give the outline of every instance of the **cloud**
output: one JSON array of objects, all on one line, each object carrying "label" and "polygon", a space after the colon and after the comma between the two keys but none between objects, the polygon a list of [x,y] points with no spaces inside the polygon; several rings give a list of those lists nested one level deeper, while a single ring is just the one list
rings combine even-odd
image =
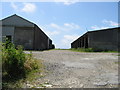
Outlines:
[{"label": "cloud", "polygon": [[74,0],[76,1],[72,0],[1,0],[1,2],[64,2],[65,4],[65,1],[67,6],[67,4],[71,5],[69,3],[75,2],[79,1],[77,2],[119,2],[119,0]]},{"label": "cloud", "polygon": [[62,40],[61,41],[62,47],[67,48],[69,47],[70,48],[71,43],[79,37],[80,36],[75,34],[73,35],[64,35]]},{"label": "cloud", "polygon": [[18,12],[32,13],[35,12],[37,7],[36,6],[34,3],[19,3],[11,2],[11,4],[10,4],[13,9]]},{"label": "cloud", "polygon": [[64,35],[64,39],[68,40],[72,40],[72,41],[78,38],[78,35]]},{"label": "cloud", "polygon": [[81,0],[63,0],[64,5],[69,5],[74,4],[80,1]]},{"label": "cloud", "polygon": [[119,24],[116,22],[109,20],[103,20],[102,23],[108,26],[96,26],[98,25],[91,26],[91,29],[96,30],[105,29],[109,28],[118,27]]},{"label": "cloud", "polygon": [[[56,30],[53,30],[53,29],[48,26],[50,25],[40,25],[39,27],[49,36],[54,36],[60,34],[60,31]],[[54,27],[54,24],[53,25]]]},{"label": "cloud", "polygon": [[52,2],[60,2],[64,4],[65,5],[70,5],[80,2],[119,2],[119,0],[49,0]]},{"label": "cloud", "polygon": [[72,23],[64,23],[64,27],[65,26],[72,29],[80,29],[80,26],[76,24]]},{"label": "cloud", "polygon": [[30,13],[35,11],[36,9],[36,5],[32,3],[24,3],[23,2],[24,6],[22,9],[23,12],[25,12],[29,13],[30,11]]},{"label": "cloud", "polygon": [[60,32],[58,31],[45,31],[47,35],[52,36],[60,34]]},{"label": "cloud", "polygon": [[16,10],[18,9],[17,5],[13,2],[11,2],[11,7]]},{"label": "cloud", "polygon": [[62,31],[68,31],[80,29],[80,26],[74,23],[65,23],[62,25],[61,26],[54,23],[51,23],[49,26],[57,30]]},{"label": "cloud", "polygon": [[58,25],[54,23],[52,23],[48,26],[58,29],[60,29],[62,28]]},{"label": "cloud", "polygon": [[108,27],[101,26],[93,25],[95,26],[91,26],[92,30],[96,30],[105,29],[110,28]]},{"label": "cloud", "polygon": [[105,20],[101,21],[105,24],[108,24],[109,26],[118,27],[118,23],[114,22],[110,20]]},{"label": "cloud", "polygon": [[65,5],[69,5],[74,4],[81,1],[82,0],[53,0],[53,1],[58,3],[59,2],[63,3]]}]

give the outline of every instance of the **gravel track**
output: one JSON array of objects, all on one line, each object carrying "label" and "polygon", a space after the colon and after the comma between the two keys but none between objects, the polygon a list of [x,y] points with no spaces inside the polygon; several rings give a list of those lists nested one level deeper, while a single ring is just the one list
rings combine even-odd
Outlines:
[{"label": "gravel track", "polygon": [[51,50],[49,51],[45,51],[41,52],[35,51],[32,52],[34,57],[38,59],[41,59],[46,67],[46,70],[49,72],[43,77],[38,79],[37,82],[48,82],[51,86],[52,84],[52,88],[110,88],[117,87],[118,83],[118,66],[117,61],[118,63],[118,57],[117,53],[87,53],[75,52],[67,50]]}]

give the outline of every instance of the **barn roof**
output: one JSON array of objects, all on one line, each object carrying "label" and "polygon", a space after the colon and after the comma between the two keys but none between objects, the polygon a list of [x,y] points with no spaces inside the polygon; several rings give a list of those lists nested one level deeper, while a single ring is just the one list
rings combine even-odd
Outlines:
[{"label": "barn roof", "polygon": [[33,24],[35,23],[31,22],[28,20],[16,14],[14,14],[12,15],[7,17],[1,20],[2,21],[3,21],[12,17],[16,16],[32,24]]}]

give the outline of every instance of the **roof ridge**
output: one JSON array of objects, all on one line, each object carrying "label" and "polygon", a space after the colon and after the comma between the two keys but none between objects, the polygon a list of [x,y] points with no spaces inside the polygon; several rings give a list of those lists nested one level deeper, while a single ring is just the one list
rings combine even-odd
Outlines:
[{"label": "roof ridge", "polygon": [[101,29],[97,30],[87,31],[90,32],[101,31],[108,30],[119,29],[120,27],[113,27],[111,28]]}]

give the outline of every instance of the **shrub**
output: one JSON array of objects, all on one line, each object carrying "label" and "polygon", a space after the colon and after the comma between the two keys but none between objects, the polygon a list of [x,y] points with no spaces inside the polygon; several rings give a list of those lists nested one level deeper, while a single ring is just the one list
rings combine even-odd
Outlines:
[{"label": "shrub", "polygon": [[7,43],[3,44],[2,53],[2,66],[3,72],[6,72],[8,76],[13,77],[19,77],[17,76],[21,77],[25,77],[29,72],[38,68],[38,64],[37,64],[36,60],[33,60],[32,55],[32,53],[27,55],[23,52],[23,48],[22,46],[18,46],[16,49],[15,46],[11,43],[5,42]]}]

